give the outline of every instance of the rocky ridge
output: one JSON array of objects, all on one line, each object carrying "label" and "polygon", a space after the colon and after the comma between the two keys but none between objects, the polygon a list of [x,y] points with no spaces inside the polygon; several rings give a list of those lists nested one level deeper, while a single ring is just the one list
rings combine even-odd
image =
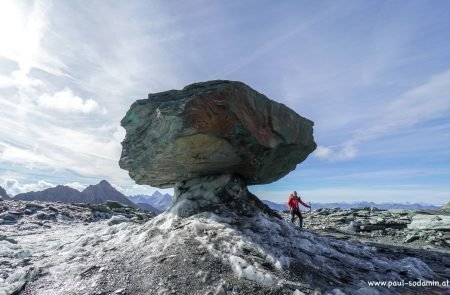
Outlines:
[{"label": "rocky ridge", "polygon": [[9,199],[10,198],[8,194],[6,193],[5,189],[3,189],[0,185],[0,198],[7,199]]},{"label": "rocky ridge", "polygon": [[[450,213],[444,211],[426,210],[382,210],[372,207],[363,207],[344,210],[338,208],[326,209],[318,209],[311,212],[307,211],[303,212],[305,227],[323,235],[331,236],[342,239],[350,239],[370,241],[382,244],[387,244],[433,250],[444,251],[450,254]],[[281,213],[285,220],[290,220],[290,216],[286,211]]]},{"label": "rocky ridge", "polygon": [[132,202],[136,204],[143,203],[150,205],[155,208],[159,210],[161,212],[165,211],[169,206],[173,199],[172,195],[168,194],[167,193],[163,194],[158,191],[157,191],[150,195],[142,195],[128,196],[128,199],[132,201]]},{"label": "rocky ridge", "polygon": [[55,187],[46,189],[42,191],[24,193],[16,195],[14,198],[15,200],[34,201],[60,202],[69,203],[82,203],[101,204],[109,200],[118,202],[131,207],[135,207],[135,204],[118,191],[109,183],[105,180],[103,180],[97,184],[89,186],[81,192],[68,186],[59,185]]}]

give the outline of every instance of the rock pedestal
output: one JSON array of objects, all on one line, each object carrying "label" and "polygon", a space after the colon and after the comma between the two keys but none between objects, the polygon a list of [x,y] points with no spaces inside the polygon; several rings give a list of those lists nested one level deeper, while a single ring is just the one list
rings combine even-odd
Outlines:
[{"label": "rock pedestal", "polygon": [[148,99],[138,100],[133,104],[121,123],[126,130],[126,137],[122,144],[123,148],[122,155],[119,163],[121,168],[129,171],[130,176],[139,184],[146,184],[161,188],[174,186],[178,182],[201,176],[230,174],[237,175],[247,184],[260,184],[269,183],[279,179],[291,171],[311,153],[316,147],[313,137],[313,122],[302,117],[286,106],[271,100],[241,82],[225,81],[220,80],[193,84],[186,87],[182,90],[173,90],[149,95]]},{"label": "rock pedestal", "polygon": [[193,178],[189,180],[176,183],[175,188],[174,205],[169,209],[169,213],[173,213],[182,218],[187,217],[204,212],[211,212],[225,216],[230,213],[248,217],[253,216],[257,213],[263,212],[270,216],[281,218],[278,214],[263,203],[254,195],[248,191],[247,186],[241,178],[231,175],[217,175],[215,176],[209,176]]}]

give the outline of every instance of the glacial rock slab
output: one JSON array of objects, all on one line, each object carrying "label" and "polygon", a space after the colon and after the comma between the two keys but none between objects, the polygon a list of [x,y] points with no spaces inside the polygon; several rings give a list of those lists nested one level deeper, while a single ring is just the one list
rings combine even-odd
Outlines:
[{"label": "glacial rock slab", "polygon": [[412,221],[408,226],[409,229],[436,230],[445,231],[450,231],[450,216],[444,215],[434,215],[416,214],[418,215],[413,216]]},{"label": "glacial rock slab", "polygon": [[279,179],[291,171],[317,147],[313,137],[313,122],[301,116],[286,106],[271,100],[241,82],[217,80],[189,85],[182,90],[173,90],[149,95],[148,99],[139,100],[134,103],[121,122],[126,131],[126,139],[122,142],[123,150],[119,163],[121,168],[129,171],[130,176],[139,184],[147,184],[161,188],[174,186],[175,183],[195,177],[220,174],[236,174],[248,184],[260,184],[269,183]]}]

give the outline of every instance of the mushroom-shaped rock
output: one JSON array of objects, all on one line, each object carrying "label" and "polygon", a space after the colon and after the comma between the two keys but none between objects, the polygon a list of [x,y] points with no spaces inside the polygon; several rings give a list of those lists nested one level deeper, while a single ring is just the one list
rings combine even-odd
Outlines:
[{"label": "mushroom-shaped rock", "polygon": [[279,179],[291,171],[317,147],[313,137],[313,122],[301,116],[283,104],[275,102],[241,82],[219,80],[192,84],[181,90],[173,90],[148,95],[148,99],[135,101],[120,124],[126,129],[126,139],[122,142],[123,150],[119,164],[122,169],[128,170],[131,177],[139,184],[147,184],[161,188],[174,186],[175,183],[196,177],[208,175],[230,174],[239,176],[248,184],[265,184]]}]

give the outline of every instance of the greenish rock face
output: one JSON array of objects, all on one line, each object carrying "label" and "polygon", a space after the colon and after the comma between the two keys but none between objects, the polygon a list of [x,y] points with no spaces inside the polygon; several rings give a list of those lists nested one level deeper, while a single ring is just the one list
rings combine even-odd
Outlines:
[{"label": "greenish rock face", "polygon": [[131,177],[139,184],[146,184],[162,188],[174,186],[174,183],[201,176],[226,174],[237,175],[248,184],[265,184],[279,179],[291,171],[317,148],[313,136],[313,122],[299,115],[284,105],[271,100],[241,82],[225,81],[218,80],[189,85],[182,90],[173,90],[149,95],[148,99],[136,101],[121,122],[126,131],[126,139],[122,142],[123,150],[119,164],[122,169],[128,170]]}]

